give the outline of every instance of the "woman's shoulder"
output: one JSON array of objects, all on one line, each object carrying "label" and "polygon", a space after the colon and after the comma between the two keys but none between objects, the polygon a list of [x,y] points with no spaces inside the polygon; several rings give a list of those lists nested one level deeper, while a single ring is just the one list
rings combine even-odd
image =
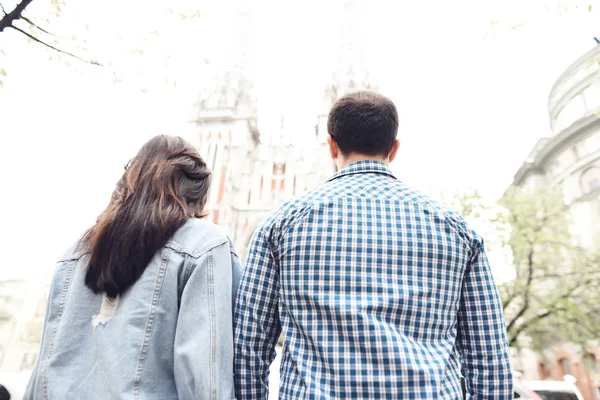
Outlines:
[{"label": "woman's shoulder", "polygon": [[89,254],[89,249],[85,242],[84,238],[79,238],[76,242],[71,245],[65,253],[59,258],[58,262],[76,261],[83,257],[84,255]]},{"label": "woman's shoulder", "polygon": [[198,218],[194,218],[189,220],[180,228],[176,232],[166,245],[168,247],[176,251],[188,254],[193,257],[199,257],[214,248],[226,244],[230,243],[229,238],[222,228],[215,224],[205,219]]}]

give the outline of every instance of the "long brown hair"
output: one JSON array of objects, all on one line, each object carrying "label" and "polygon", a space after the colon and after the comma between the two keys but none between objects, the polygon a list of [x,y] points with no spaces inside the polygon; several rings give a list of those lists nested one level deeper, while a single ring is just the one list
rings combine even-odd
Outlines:
[{"label": "long brown hair", "polygon": [[99,216],[95,225],[87,231],[84,241],[91,253],[88,267],[85,278],[85,284],[95,293],[105,293],[112,298],[124,292],[138,280],[155,254],[188,219],[202,216],[210,184],[210,172],[205,163],[194,148],[180,137],[160,135],[153,138],[143,145],[139,152],[129,163],[113,194],[109,205]]}]

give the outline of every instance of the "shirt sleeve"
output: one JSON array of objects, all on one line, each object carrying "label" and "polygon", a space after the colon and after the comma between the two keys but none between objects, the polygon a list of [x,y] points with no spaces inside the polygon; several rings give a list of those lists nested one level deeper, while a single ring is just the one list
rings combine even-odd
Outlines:
[{"label": "shirt sleeve", "polygon": [[268,400],[268,388],[269,368],[276,355],[275,345],[281,331],[278,311],[279,291],[279,274],[277,264],[273,256],[272,246],[267,239],[264,226],[256,231],[251,241],[246,266],[243,273],[236,303],[234,320],[235,372],[235,382],[237,399]]},{"label": "shirt sleeve", "polygon": [[466,380],[467,392],[472,400],[494,399],[501,400],[513,399],[512,376],[509,351],[504,317],[500,297],[493,278],[482,240],[479,240],[475,246],[471,260],[466,270],[462,290],[458,319],[457,347],[462,357],[462,373]]}]

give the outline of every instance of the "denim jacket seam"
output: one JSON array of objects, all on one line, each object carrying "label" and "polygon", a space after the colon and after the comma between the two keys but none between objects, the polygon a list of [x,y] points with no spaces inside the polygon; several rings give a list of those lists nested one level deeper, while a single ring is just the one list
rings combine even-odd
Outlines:
[{"label": "denim jacket seam", "polygon": [[158,306],[166,271],[166,266],[172,249],[164,251],[160,267],[155,281],[153,299],[149,314],[147,319],[143,343],[138,360],[138,364],[135,377],[133,383],[133,395],[134,399],[138,399],[141,380],[143,370],[147,356],[150,338],[154,325]]},{"label": "denim jacket seam", "polygon": [[216,376],[216,320],[216,309],[214,291],[215,291],[214,284],[214,262],[212,252],[209,251],[208,256],[208,264],[207,273],[209,296],[209,319],[211,344],[210,357],[210,399],[217,399]]},{"label": "denim jacket seam", "polygon": [[231,255],[235,257],[239,260],[241,261],[238,255],[234,249],[232,248],[234,247],[231,247],[230,252]]},{"label": "denim jacket seam", "polygon": [[44,395],[45,399],[49,399],[48,388],[48,374],[50,359],[53,355],[54,347],[58,326],[60,324],[61,318],[63,313],[67,295],[70,285],[74,267],[74,262],[72,261],[68,263],[68,265],[64,283],[59,302],[57,316],[57,320],[54,327],[51,340],[49,344],[48,350],[48,354],[46,358],[43,373],[42,379],[44,390]]},{"label": "denim jacket seam", "polygon": [[223,239],[213,242],[208,245],[201,250],[197,250],[193,251],[186,247],[180,245],[174,242],[169,242],[163,247],[173,250],[178,253],[187,255],[195,259],[197,259],[206,254],[212,250],[228,242],[227,238],[223,238]]},{"label": "denim jacket seam", "polygon": [[197,259],[192,257],[188,254],[185,255],[189,256],[185,258],[183,266],[184,269],[183,274],[182,289],[185,288],[190,277],[195,269],[195,262]]},{"label": "denim jacket seam", "polygon": [[83,257],[88,254],[90,254],[90,251],[80,251],[82,252],[77,252],[61,258],[58,262],[60,263],[77,261]]}]

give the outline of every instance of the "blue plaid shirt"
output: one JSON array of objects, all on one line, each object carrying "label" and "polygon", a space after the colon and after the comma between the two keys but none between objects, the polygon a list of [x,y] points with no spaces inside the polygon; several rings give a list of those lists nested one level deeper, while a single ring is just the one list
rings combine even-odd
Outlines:
[{"label": "blue plaid shirt", "polygon": [[461,217],[395,179],[383,162],[361,161],[352,164],[332,177],[329,182],[286,204],[270,215],[253,236],[235,310],[235,378],[237,399],[267,399],[269,367],[275,356],[274,348],[281,331],[284,337],[279,395],[280,399],[461,399],[460,374],[464,374],[472,399],[512,399],[512,380],[502,307],[490,270],[481,238],[469,228]]}]

